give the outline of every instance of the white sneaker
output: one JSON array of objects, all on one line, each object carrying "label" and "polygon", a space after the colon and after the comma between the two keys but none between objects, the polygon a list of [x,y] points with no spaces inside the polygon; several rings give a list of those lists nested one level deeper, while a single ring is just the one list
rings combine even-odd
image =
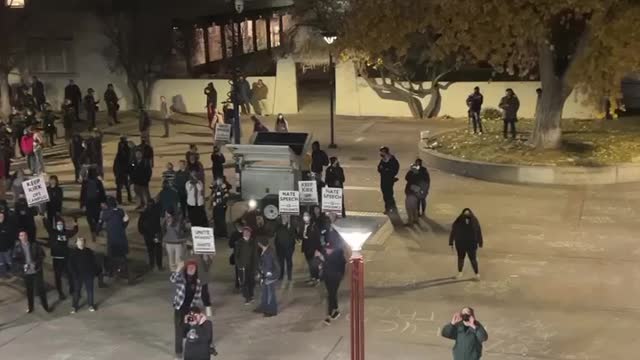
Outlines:
[{"label": "white sneaker", "polygon": [[70,314],[75,314],[76,313],[76,309],[72,309],[70,312]]},{"label": "white sneaker", "polygon": [[92,306],[90,307],[89,308],[89,312],[94,312],[97,310]]},{"label": "white sneaker", "polygon": [[479,274],[475,274],[475,281],[480,281],[480,274],[478,273]]},{"label": "white sneaker", "polygon": [[463,272],[459,272],[456,277],[456,279],[461,279],[463,276]]}]

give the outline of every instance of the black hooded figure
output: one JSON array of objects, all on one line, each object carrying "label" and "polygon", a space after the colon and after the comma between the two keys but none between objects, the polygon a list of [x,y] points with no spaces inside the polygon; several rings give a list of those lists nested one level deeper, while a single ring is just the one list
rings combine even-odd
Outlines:
[{"label": "black hooded figure", "polygon": [[36,241],[36,227],[34,217],[36,213],[35,208],[29,208],[26,198],[20,198],[16,200],[15,207],[15,212],[16,222],[17,228],[26,231],[30,242]]},{"label": "black hooded figure", "polygon": [[465,208],[452,225],[452,230],[449,239],[449,244],[453,249],[454,242],[458,257],[458,279],[462,274],[465,257],[468,256],[477,279],[479,279],[479,272],[477,258],[477,249],[483,247],[483,239],[480,224],[478,220],[469,208]]}]

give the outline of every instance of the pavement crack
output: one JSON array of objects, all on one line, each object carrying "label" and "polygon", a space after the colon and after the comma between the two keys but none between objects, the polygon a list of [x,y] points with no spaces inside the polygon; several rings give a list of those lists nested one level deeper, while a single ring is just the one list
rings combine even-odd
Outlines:
[{"label": "pavement crack", "polygon": [[323,359],[324,360],[328,360],[333,353],[336,349],[343,339],[343,336],[340,336],[332,348],[329,352]]}]

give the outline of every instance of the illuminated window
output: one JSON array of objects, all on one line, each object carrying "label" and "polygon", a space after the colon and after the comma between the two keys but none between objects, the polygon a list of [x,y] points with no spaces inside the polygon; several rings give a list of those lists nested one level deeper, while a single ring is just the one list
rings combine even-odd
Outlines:
[{"label": "illuminated window", "polygon": [[24,8],[25,6],[25,0],[6,0],[6,6],[7,6],[11,8]]}]

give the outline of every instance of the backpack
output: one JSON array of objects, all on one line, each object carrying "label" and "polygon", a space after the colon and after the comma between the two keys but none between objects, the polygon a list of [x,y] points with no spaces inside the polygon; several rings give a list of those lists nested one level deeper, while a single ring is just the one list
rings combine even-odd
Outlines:
[{"label": "backpack", "polygon": [[28,135],[23,135],[20,141],[20,147],[24,154],[27,155],[32,154],[34,151],[34,139],[33,134],[26,134]]}]

